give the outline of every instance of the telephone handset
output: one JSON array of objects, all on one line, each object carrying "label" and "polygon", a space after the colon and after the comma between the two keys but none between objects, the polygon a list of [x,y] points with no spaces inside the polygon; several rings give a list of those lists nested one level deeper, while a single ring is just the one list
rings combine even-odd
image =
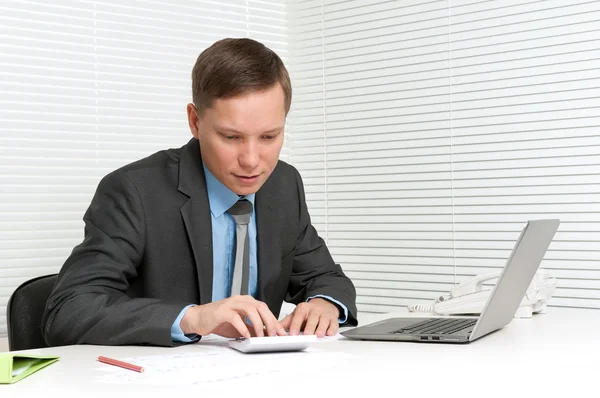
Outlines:
[{"label": "telephone handset", "polygon": [[[484,288],[484,283],[497,278],[501,275],[499,271],[473,277],[450,291],[448,295],[444,295],[437,297],[431,305],[423,305],[417,304],[408,306],[408,310],[412,312],[426,312],[444,315],[473,314],[480,314],[487,301],[492,290],[491,286],[487,289]],[[550,276],[546,270],[539,269],[535,275],[518,309],[515,314],[514,318],[531,318],[534,313],[543,313],[546,309],[546,303],[552,296],[556,288],[556,279]]]}]

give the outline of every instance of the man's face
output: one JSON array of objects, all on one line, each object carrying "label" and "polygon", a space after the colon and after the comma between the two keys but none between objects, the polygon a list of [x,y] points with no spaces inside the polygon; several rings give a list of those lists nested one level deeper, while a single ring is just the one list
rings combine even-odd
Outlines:
[{"label": "man's face", "polygon": [[212,107],[205,110],[203,115],[199,117],[193,105],[188,105],[188,119],[193,136],[199,140],[204,164],[217,179],[237,195],[248,195],[257,192],[273,171],[277,163],[283,142],[285,118],[284,95],[282,87],[278,84],[263,91],[248,93],[232,98],[215,100]]}]

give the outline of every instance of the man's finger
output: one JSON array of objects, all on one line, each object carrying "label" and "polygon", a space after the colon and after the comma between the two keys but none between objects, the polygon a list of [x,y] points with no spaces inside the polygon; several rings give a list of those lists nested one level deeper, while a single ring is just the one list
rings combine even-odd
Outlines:
[{"label": "man's finger", "polygon": [[228,319],[229,323],[232,324],[235,329],[239,332],[242,337],[248,338],[252,337],[245,323],[237,312],[232,311],[231,315]]},{"label": "man's finger", "polygon": [[339,328],[339,324],[338,319],[332,319],[331,318],[329,327],[327,330],[327,335],[330,336],[335,336],[338,332]]},{"label": "man's finger", "polygon": [[284,329],[284,333],[287,329],[288,331],[290,326],[293,318],[293,314],[288,314],[284,319],[279,322],[280,326]]},{"label": "man's finger", "polygon": [[298,335],[306,318],[308,310],[307,311],[306,306],[297,306],[293,313],[291,314],[293,318],[292,319],[289,330],[291,335]]},{"label": "man's finger", "polygon": [[263,323],[261,317],[258,312],[257,308],[251,305],[247,305],[249,306],[244,306],[243,312],[244,312],[246,316],[249,320],[254,330],[255,336],[260,337],[264,337]]},{"label": "man's finger", "polygon": [[265,326],[266,332],[268,336],[282,335],[282,336],[286,335],[285,330],[278,324],[277,320],[270,310],[266,304],[260,303],[257,308],[259,313],[261,317]]},{"label": "man's finger", "polygon": [[319,323],[320,318],[320,314],[313,311],[308,314],[308,316],[304,329],[304,334],[307,335],[313,335]]},{"label": "man's finger", "polygon": [[324,315],[322,315],[319,319],[319,323],[316,332],[317,337],[321,338],[324,337],[328,330],[330,326],[331,322],[330,318]]}]

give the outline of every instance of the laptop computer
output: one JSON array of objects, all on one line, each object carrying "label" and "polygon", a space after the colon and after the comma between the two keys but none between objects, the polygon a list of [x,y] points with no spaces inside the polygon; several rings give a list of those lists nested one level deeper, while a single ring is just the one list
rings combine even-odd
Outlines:
[{"label": "laptop computer", "polygon": [[531,220],[526,223],[481,313],[478,317],[443,316],[433,317],[402,317],[392,318],[344,331],[339,334],[351,339],[382,341],[405,341],[435,343],[469,343],[502,328],[511,322],[558,228],[560,220],[555,219]]}]

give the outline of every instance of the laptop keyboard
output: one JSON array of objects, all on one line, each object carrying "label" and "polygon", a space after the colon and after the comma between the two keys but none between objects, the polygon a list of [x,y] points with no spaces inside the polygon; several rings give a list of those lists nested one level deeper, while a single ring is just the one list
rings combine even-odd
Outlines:
[{"label": "laptop keyboard", "polygon": [[452,334],[464,329],[468,328],[476,324],[477,319],[449,319],[438,318],[434,319],[428,319],[410,326],[396,330],[390,333],[397,334]]}]

